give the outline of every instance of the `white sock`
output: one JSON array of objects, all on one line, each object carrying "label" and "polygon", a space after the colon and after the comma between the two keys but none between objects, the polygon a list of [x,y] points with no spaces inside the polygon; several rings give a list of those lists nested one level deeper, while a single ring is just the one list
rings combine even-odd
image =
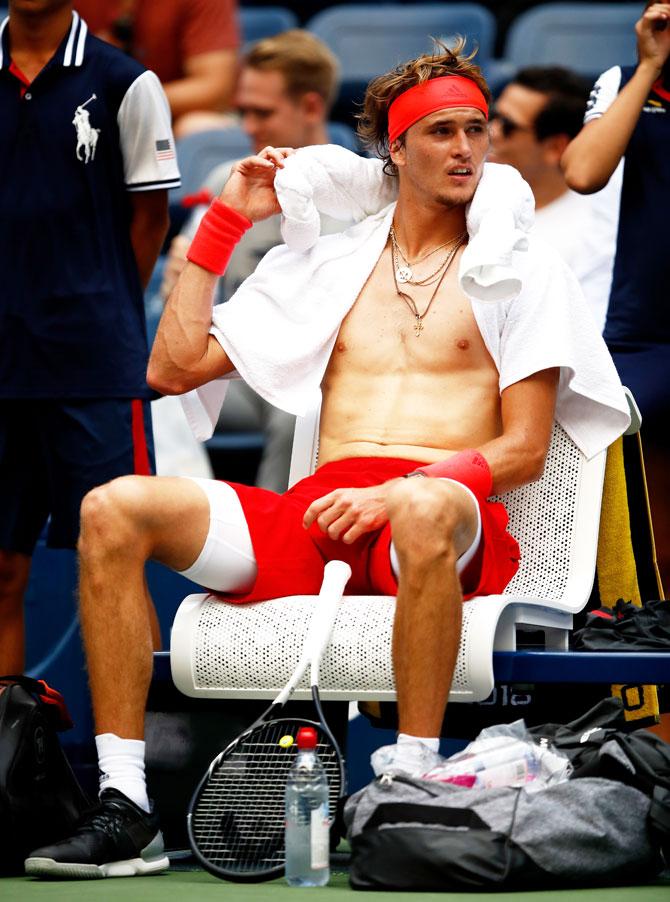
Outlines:
[{"label": "white sock", "polygon": [[436,753],[439,752],[439,744],[440,740],[439,737],[419,737],[403,733],[398,733],[397,741],[399,745],[419,742],[428,747],[432,751]]},{"label": "white sock", "polygon": [[150,812],[150,805],[147,793],[145,773],[145,742],[140,740],[124,739],[111,732],[95,736],[100,772],[100,791],[112,787],[118,790],[146,811]]}]

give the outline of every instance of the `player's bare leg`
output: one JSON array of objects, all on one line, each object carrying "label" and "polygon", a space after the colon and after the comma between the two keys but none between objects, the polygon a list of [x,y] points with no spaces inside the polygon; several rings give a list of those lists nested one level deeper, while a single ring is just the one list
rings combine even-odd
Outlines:
[{"label": "player's bare leg", "polygon": [[[399,484],[389,497],[388,508],[394,542],[400,566],[399,585],[393,631],[393,659],[398,705],[400,740],[410,737],[428,739],[436,751],[459,646],[462,616],[462,592],[456,566],[457,560],[473,543],[477,528],[477,515],[471,496],[457,485],[448,481],[416,477]],[[422,749],[417,749],[415,758],[428,761]],[[415,753],[409,750],[410,761]]]},{"label": "player's bare leg", "polygon": [[[209,502],[201,489],[189,479],[127,476],[117,479],[90,492],[83,501],[80,542],[80,604],[82,631],[87,659],[97,733],[113,733],[126,738],[141,738],[143,734],[144,709],[152,672],[152,653],[154,648],[153,619],[144,573],[144,564],[150,557],[178,570],[184,570],[195,561],[203,547],[209,526]],[[123,673],[123,691],[119,691],[119,675]]]}]

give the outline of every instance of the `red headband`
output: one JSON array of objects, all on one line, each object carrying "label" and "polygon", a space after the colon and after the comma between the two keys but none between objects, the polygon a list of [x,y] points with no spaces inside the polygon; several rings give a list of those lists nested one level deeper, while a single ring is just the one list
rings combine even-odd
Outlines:
[{"label": "red headband", "polygon": [[396,98],[389,107],[388,120],[389,144],[415,123],[426,116],[441,109],[457,107],[473,107],[479,110],[488,118],[488,107],[484,95],[474,81],[465,77],[455,75],[434,78],[412,87]]}]

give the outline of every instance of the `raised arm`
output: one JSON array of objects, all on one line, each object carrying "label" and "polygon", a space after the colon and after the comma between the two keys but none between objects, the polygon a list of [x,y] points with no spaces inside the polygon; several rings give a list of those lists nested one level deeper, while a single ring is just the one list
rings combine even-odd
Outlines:
[{"label": "raised arm", "polygon": [[[188,254],[189,259],[168,299],[161,318],[149,361],[147,382],[163,394],[181,394],[232,371],[234,366],[217,340],[209,333],[212,317],[212,308],[217,280],[222,271],[206,262],[207,254],[198,254],[193,249],[205,245],[222,259],[226,249],[231,252],[234,245],[229,236],[235,232],[239,238],[249,224],[266,218],[280,211],[274,188],[275,169],[283,167],[283,160],[292,150],[267,148],[258,155],[250,157],[236,164],[215,205],[225,204],[205,215]],[[219,226],[222,221],[227,235],[219,235]],[[227,228],[226,217],[231,221]]]},{"label": "raised arm", "polygon": [[658,3],[650,6],[636,24],[638,55],[638,65],[633,76],[617,96],[610,107],[599,117],[589,121],[564,151],[561,164],[568,186],[579,193],[588,194],[599,190],[606,185],[624,154],[652,85],[658,80],[670,53],[670,3]]}]

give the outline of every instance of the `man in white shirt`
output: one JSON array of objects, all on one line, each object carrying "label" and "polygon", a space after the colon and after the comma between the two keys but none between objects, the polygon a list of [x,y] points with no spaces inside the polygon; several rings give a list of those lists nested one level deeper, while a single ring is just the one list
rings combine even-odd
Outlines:
[{"label": "man in white shirt", "polygon": [[589,93],[589,83],[577,74],[560,67],[529,67],[518,72],[499,97],[491,123],[492,150],[489,161],[514,165],[530,185],[536,201],[535,234],[553,246],[573,270],[577,277],[600,330],[604,327],[611,281],[618,220],[621,173],[617,172],[606,188],[591,196],[582,196],[568,188],[560,167],[560,159],[569,142],[580,130]]}]

